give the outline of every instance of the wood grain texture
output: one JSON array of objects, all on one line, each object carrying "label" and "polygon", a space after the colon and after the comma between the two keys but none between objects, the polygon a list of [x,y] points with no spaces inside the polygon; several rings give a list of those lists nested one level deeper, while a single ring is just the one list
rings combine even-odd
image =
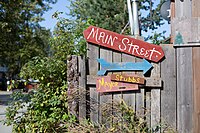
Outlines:
[{"label": "wood grain texture", "polygon": [[83,33],[86,40],[87,41],[92,43],[96,45],[98,45],[114,50],[128,54],[132,55],[149,60],[156,62],[160,61],[164,56],[164,54],[161,47],[158,45],[151,44],[142,40],[136,39],[132,37],[123,35],[110,31],[100,28],[93,26],[89,26]]},{"label": "wood grain texture", "polygon": [[[145,106],[145,102],[146,98],[145,93],[145,88],[141,87],[139,91],[137,92],[136,92],[135,96],[136,94],[135,98],[136,98],[135,106],[136,114],[141,115],[143,116],[145,112],[144,108]],[[135,73],[139,76],[144,77],[143,73],[138,71]],[[143,60],[139,58],[137,58],[136,57],[135,62],[140,62]],[[143,38],[139,36],[138,39],[136,36],[137,39],[144,40]]]},{"label": "wood grain texture", "polygon": [[[112,53],[113,55],[113,62],[121,62],[122,58],[121,60],[122,57],[122,54],[119,52],[114,52]],[[120,102],[122,99],[122,93],[120,92],[116,93],[113,93],[113,102]],[[113,74],[121,74],[121,72],[113,72]]]},{"label": "wood grain texture", "polygon": [[[126,103],[127,105],[133,107],[131,108],[135,109],[135,93],[136,91],[133,92],[131,91],[127,92],[123,92],[122,95],[123,99]],[[125,54],[123,52],[122,57],[122,62],[135,62],[135,57],[127,54]],[[134,71],[130,72],[122,72],[122,74],[126,74],[135,73]]]},{"label": "wood grain texture", "polygon": [[[146,83],[145,81],[145,86],[141,85],[143,87],[148,86],[146,87],[153,88],[151,87],[156,87],[156,89],[160,89],[162,86],[162,81],[160,77],[145,77]],[[97,76],[87,75],[87,84],[90,85],[95,85],[96,84],[96,80]]]},{"label": "wood grain texture", "polygon": [[[172,44],[164,45],[162,43],[162,47],[165,53],[166,60],[165,58],[165,60],[161,62],[161,78],[163,81],[163,87],[161,91],[161,123],[165,123],[169,126],[174,129],[176,129],[176,120],[177,116],[176,111],[176,90],[176,64],[175,49],[174,49]],[[162,128],[162,133],[164,130],[164,128]]]},{"label": "wood grain texture", "polygon": [[76,97],[78,92],[78,86],[79,88],[78,81],[79,76],[78,73],[78,57],[74,55],[70,55],[67,60],[67,74],[68,90],[67,89],[68,93],[68,94],[70,98],[68,101],[68,106],[70,113],[78,117],[78,111],[79,113],[78,105],[78,101]]},{"label": "wood grain texture", "polygon": [[[122,102],[122,97],[123,99],[122,94],[122,92],[115,92],[117,93],[113,93],[113,112],[112,112],[114,116],[122,117],[122,112],[120,111],[118,111],[118,107],[115,106],[119,104],[118,103]],[[121,62],[122,58],[122,54],[119,52],[114,52],[112,53],[113,55],[113,62]],[[113,123],[117,123],[119,121],[117,119],[113,119]],[[121,74],[121,72],[113,72],[113,74]]]},{"label": "wood grain texture", "polygon": [[145,89],[144,91],[145,95],[144,93],[145,97],[145,101],[144,105],[145,111],[144,113],[146,118],[145,118],[147,122],[147,125],[150,129],[151,125],[151,90],[149,89]]},{"label": "wood grain texture", "polygon": [[192,1],[190,0],[176,0],[175,3],[175,17],[178,18],[184,18],[182,19],[187,18],[191,18],[192,14]]},{"label": "wood grain texture", "polygon": [[[172,24],[174,17],[175,19],[175,2],[173,1],[171,1],[170,9],[171,11],[170,21]],[[173,34],[170,35],[170,43],[173,43],[174,41],[175,36],[173,36]],[[172,26],[170,27],[171,33],[172,33],[173,29]]]},{"label": "wood grain texture", "polygon": [[[156,89],[152,88],[151,91],[151,126],[152,128],[153,126],[155,131],[154,132],[158,133],[160,132],[160,128],[158,127],[155,126],[159,124],[160,124],[161,115],[160,114],[160,110],[161,104],[160,106],[161,96],[161,91],[160,89]],[[154,66],[151,72],[151,77],[155,77],[159,78],[160,76],[161,71],[160,68],[160,63],[158,64],[153,63],[153,67]],[[156,129],[157,127],[157,130],[155,130]]]},{"label": "wood grain texture", "polygon": [[193,89],[192,82],[192,48],[178,48],[177,50],[176,48],[177,58],[177,128],[178,132],[183,133],[191,133],[192,131],[192,125],[193,119],[192,121],[193,103],[192,87]]},{"label": "wood grain texture", "polygon": [[[103,116],[104,114],[103,115],[103,110],[107,103],[108,104],[112,103],[112,93],[104,93],[100,95],[100,100],[99,98],[100,106],[99,121],[101,123],[105,123],[107,118],[107,116]],[[99,58],[102,58],[109,62],[112,62],[112,51],[101,47],[100,50],[99,54]],[[109,73],[108,71],[107,75],[111,75],[110,71]],[[107,126],[109,126],[108,124]]]},{"label": "wood grain texture", "polygon": [[193,133],[199,133],[200,129],[200,81],[199,83],[200,75],[200,70],[199,72],[200,64],[200,47],[197,47],[193,48],[193,55],[192,59],[193,63],[193,90],[194,88],[193,92],[194,98],[193,97],[194,104],[193,102],[194,109],[193,114],[194,122],[193,120],[194,124],[194,128]]},{"label": "wood grain texture", "polygon": [[200,5],[200,1],[198,0],[192,0],[192,17],[200,17],[200,7],[199,9]]},{"label": "wood grain texture", "polygon": [[[127,91],[138,90],[139,88],[138,89],[138,84],[133,84],[122,82],[111,81],[111,76],[100,76],[102,77],[98,77],[96,81],[96,91],[100,92],[101,93],[116,92]],[[112,95],[111,93],[110,95]]]},{"label": "wood grain texture", "polygon": [[135,84],[144,84],[145,83],[145,79],[136,75],[128,74],[124,75],[126,74],[112,74],[111,76],[111,80],[114,81],[123,82]]},{"label": "wood grain texture", "polygon": [[170,16],[172,20],[175,16],[175,2],[171,2],[170,8],[171,12]]},{"label": "wood grain texture", "polygon": [[188,42],[192,42],[192,33],[191,35],[192,27],[192,19],[190,18],[184,18],[186,19],[178,18],[174,18],[171,23],[172,29],[172,31],[171,32],[174,38],[174,42],[175,44],[176,35],[177,37],[178,33],[180,33],[182,37],[183,43],[183,44],[187,44]]},{"label": "wood grain texture", "polygon": [[[140,90],[135,93],[136,97],[136,101],[135,106],[136,114],[139,115],[143,116],[145,112],[144,108],[145,106],[145,98],[146,100],[145,96],[146,98],[145,93],[145,88],[141,87],[140,86]],[[139,76],[144,77],[143,73],[138,71],[135,73]],[[141,62],[142,60],[143,59],[136,58],[136,60],[135,58],[136,62]],[[147,84],[147,79],[146,82]]]},{"label": "wood grain texture", "polygon": [[86,118],[86,63],[85,56],[79,56],[78,59],[78,64],[79,80],[79,93],[80,97],[79,102],[79,120]]},{"label": "wood grain texture", "polygon": [[[98,63],[96,59],[99,58],[99,47],[91,44],[87,44],[88,52],[87,50],[87,55],[88,61],[87,68],[88,74],[92,76],[96,76],[98,69]],[[99,108],[98,104],[99,96],[97,91],[96,93],[96,89],[95,85],[92,86],[87,84],[88,89],[90,94],[90,99],[89,97],[90,103],[90,118],[94,123],[98,123],[99,115],[98,116],[99,112]]]}]

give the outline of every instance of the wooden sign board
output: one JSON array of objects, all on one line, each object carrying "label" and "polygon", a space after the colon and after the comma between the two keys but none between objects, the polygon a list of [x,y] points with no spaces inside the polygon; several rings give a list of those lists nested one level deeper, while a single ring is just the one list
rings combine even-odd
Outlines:
[{"label": "wooden sign board", "polygon": [[142,62],[120,62],[110,63],[106,61],[102,58],[99,59],[96,60],[100,63],[101,67],[101,69],[97,72],[97,76],[98,75],[102,76],[105,75],[107,71],[143,71],[143,74],[147,73],[153,66],[151,66],[153,65],[146,60],[144,58]]},{"label": "wooden sign board", "polygon": [[111,81],[125,82],[130,83],[139,84],[143,84],[144,86],[145,82],[145,79],[141,77],[135,76],[137,75],[133,75],[119,74],[112,74],[111,77]]},{"label": "wooden sign board", "polygon": [[93,26],[91,26],[87,28],[83,33],[86,40],[87,41],[97,45],[100,45],[104,47],[108,48],[125,53],[149,60],[154,62],[158,62],[159,61],[164,57],[164,53],[161,47],[157,45],[151,44],[147,42],[145,42],[141,40],[135,39],[131,37],[112,32],[104,29]]},{"label": "wooden sign board", "polygon": [[109,76],[101,76],[103,77],[98,77],[96,81],[96,90],[99,92],[116,92],[125,91],[136,90],[140,89],[138,87],[138,84],[134,84],[119,82],[111,81],[111,77]]}]

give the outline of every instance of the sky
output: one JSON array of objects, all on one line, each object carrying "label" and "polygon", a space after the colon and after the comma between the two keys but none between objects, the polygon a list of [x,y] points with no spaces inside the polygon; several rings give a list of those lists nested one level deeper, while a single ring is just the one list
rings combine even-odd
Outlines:
[{"label": "sky", "polygon": [[[54,18],[52,18],[52,16],[56,11],[60,12],[69,13],[69,11],[67,7],[68,5],[69,7],[69,3],[68,0],[58,0],[56,4],[52,4],[51,7],[52,5],[52,9],[45,13],[43,17],[45,18],[45,21],[41,22],[40,24],[45,27],[51,30],[52,32],[54,28],[54,27],[56,24],[56,19]],[[145,37],[149,35],[149,34],[153,34],[153,32],[157,32],[158,33],[163,31],[164,30],[168,31],[166,32],[166,36],[169,36],[170,32],[170,26],[171,25],[167,24],[167,21],[163,21],[166,23],[160,27],[159,28],[159,29],[155,31],[151,31],[151,30],[146,33],[142,33],[143,37]],[[155,4],[155,5],[159,3],[159,0],[154,0]],[[65,17],[66,17],[66,15],[62,15]]]},{"label": "sky", "polygon": [[[44,21],[40,23],[42,27],[43,26],[49,29],[51,29],[52,32],[54,27],[55,26],[57,21],[56,20],[55,18],[52,18],[52,16],[56,11],[65,13],[69,13],[69,11],[67,7],[69,4],[68,0],[57,0],[59,1],[55,4],[51,4],[52,9],[51,9],[42,16],[45,18],[45,21]],[[67,15],[62,15],[65,16]]]}]

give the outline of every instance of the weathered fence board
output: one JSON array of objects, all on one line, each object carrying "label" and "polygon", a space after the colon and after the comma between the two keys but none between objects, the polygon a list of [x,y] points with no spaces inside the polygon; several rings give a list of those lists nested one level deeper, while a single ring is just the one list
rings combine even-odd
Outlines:
[{"label": "weathered fence board", "polygon": [[150,89],[146,89],[145,87],[145,104],[144,102],[145,113],[144,111],[145,115],[146,118],[145,118],[147,122],[147,126],[150,127],[151,127],[151,90]]},{"label": "weathered fence board", "polygon": [[[158,128],[157,126],[160,122],[160,100],[161,96],[160,89],[152,88],[151,91],[151,126],[152,128],[153,126],[155,131],[153,132],[160,132],[159,126]],[[154,67],[153,68],[151,75],[151,77],[154,77],[159,78],[160,76],[160,63],[156,64],[153,64]]]},{"label": "weathered fence board", "polygon": [[192,0],[192,17],[200,17],[200,7],[199,9],[200,5],[200,1],[198,0]]},{"label": "weathered fence board", "polygon": [[[99,55],[98,56],[99,51],[99,47],[97,46],[92,45],[88,44],[87,46],[88,50],[87,54],[88,62],[87,68],[86,70],[88,71],[88,75],[96,75],[96,74],[98,70],[98,64],[96,60],[97,59]],[[97,102],[98,104],[99,95],[96,91],[96,86],[89,85],[89,86],[85,87],[87,88],[88,87],[89,92],[90,96],[90,118],[94,123],[98,123],[99,117],[99,108]]]},{"label": "weathered fence board", "polygon": [[[163,50],[165,53],[165,59],[159,64],[153,63],[154,67],[151,71],[150,77],[145,77],[147,87],[140,85],[140,91],[119,92],[107,93],[103,94],[96,92],[96,86],[97,72],[100,68],[100,67],[96,59],[101,57],[110,62],[122,62],[126,61],[137,62],[141,60],[126,54],[114,51],[110,52],[109,50],[102,48],[101,49],[97,46],[88,44],[88,46],[87,61],[80,57],[78,59],[79,63],[78,67],[79,77],[79,89],[80,94],[87,89],[89,91],[90,99],[86,95],[80,97],[84,99],[89,100],[89,103],[83,102],[86,100],[79,101],[79,119],[86,118],[87,113],[90,113],[89,117],[92,121],[96,123],[105,122],[107,119],[102,117],[101,110],[100,106],[104,103],[110,103],[118,101],[122,99],[136,111],[141,111],[141,108],[145,107],[146,111],[141,112],[146,114],[147,125],[154,128],[161,123],[161,124],[165,124],[169,127],[180,132],[191,132],[198,133],[200,125],[199,122],[200,116],[199,118],[200,108],[199,104],[200,98],[200,93],[199,88],[200,84],[199,79],[200,71],[199,73],[200,62],[199,64],[200,56],[200,47],[191,45],[186,47],[182,46],[176,46],[175,48],[171,45],[162,45]],[[137,75],[141,76],[140,72],[136,72],[109,72],[108,75],[117,73],[120,74],[136,73]],[[165,126],[161,126],[161,130],[160,129],[156,132],[164,132],[166,128]],[[88,61],[87,65],[83,64]],[[162,79],[163,83],[161,86],[161,80]],[[73,69],[77,69],[73,65]],[[90,112],[87,112],[89,108]]]},{"label": "weathered fence board", "polygon": [[[130,92],[122,92],[123,96],[122,94],[123,99],[126,103],[126,104],[130,106],[134,109],[135,109],[135,94],[134,93],[129,91]],[[122,54],[122,62],[135,62],[135,57],[127,54]],[[128,74],[133,73],[135,72],[121,72],[124,74]]]},{"label": "weathered fence board", "polygon": [[77,94],[79,86],[78,87],[79,83],[79,81],[78,77],[79,79],[78,70],[78,57],[76,56],[69,56],[67,59],[67,73],[68,89],[68,108],[71,114],[72,114],[78,117],[78,111],[79,113],[78,106],[78,102],[77,98],[73,98],[76,97],[77,95]]},{"label": "weathered fence board", "polygon": [[[140,88],[140,90],[135,93],[136,97],[136,102],[135,106],[136,110],[136,114],[143,115],[144,115],[144,111],[145,101],[145,92],[144,88]],[[145,76],[141,73],[143,72],[136,72],[137,75],[144,77]],[[143,59],[136,58],[136,60],[135,58],[136,62],[141,62],[142,60]]]},{"label": "weathered fence board", "polygon": [[[161,123],[165,124],[165,123],[169,126],[174,129],[176,129],[176,108],[176,98],[177,94],[176,89],[176,61],[175,50],[173,47],[173,45],[162,45],[162,47],[164,51],[166,59],[161,63],[161,75],[163,82],[163,87],[161,91]],[[165,127],[162,127],[162,133],[165,129]]]},{"label": "weathered fence board", "polygon": [[[103,123],[101,122],[105,123],[107,118],[106,115],[104,118],[102,112],[102,107],[107,103],[111,103],[112,101],[112,93],[102,93],[100,96],[100,102],[99,100],[100,104],[100,114],[99,119],[100,121],[98,122]],[[107,49],[101,47],[99,53],[100,56],[99,57],[104,59],[108,62],[112,62],[112,52],[111,50],[107,50]],[[111,75],[110,71],[107,75]]]},{"label": "weathered fence board", "polygon": [[194,99],[193,97],[194,103],[194,110],[193,115],[194,121],[195,125],[194,123],[194,128],[193,133],[199,133],[200,129],[200,103],[199,105],[200,99],[200,70],[199,72],[200,64],[200,47],[194,47],[193,50],[193,76],[194,80],[193,83],[194,91],[193,89]]},{"label": "weathered fence board", "polygon": [[[121,60],[122,54],[119,52],[113,52],[113,62],[121,62]],[[114,101],[119,102],[122,100],[122,93],[120,92],[116,92],[118,93],[113,93],[113,101],[116,102]],[[115,74],[121,74],[121,72],[112,72]]]},{"label": "weathered fence board", "polygon": [[78,64],[79,80],[79,88],[78,86],[79,90],[80,97],[79,102],[79,119],[83,119],[86,118],[86,103],[87,105],[86,97],[87,93],[85,92],[87,92],[86,87],[86,63],[85,56],[79,56],[78,59]]},{"label": "weathered fence board", "polygon": [[192,115],[193,109],[192,90],[192,52],[192,48],[188,47],[190,48],[178,48],[176,49],[177,53],[176,58],[177,56],[177,113],[177,128],[178,132],[183,133],[188,133],[192,132]]},{"label": "weathered fence board", "polygon": [[[162,87],[162,82],[161,78],[151,77],[153,78],[147,77],[145,77],[145,82],[146,80],[145,85],[146,86],[148,87],[144,89],[152,88],[152,86],[153,86],[158,89]],[[96,76],[92,75],[87,75],[87,84],[90,85],[95,85],[96,83],[96,78],[99,76],[94,75]],[[142,85],[140,85],[140,87],[145,87]]]},{"label": "weathered fence board", "polygon": [[192,1],[191,0],[187,0],[183,2],[182,0],[176,0],[175,3],[175,17],[180,18],[184,18],[182,19],[186,18],[190,18],[192,15],[192,7],[191,9],[192,5]]}]

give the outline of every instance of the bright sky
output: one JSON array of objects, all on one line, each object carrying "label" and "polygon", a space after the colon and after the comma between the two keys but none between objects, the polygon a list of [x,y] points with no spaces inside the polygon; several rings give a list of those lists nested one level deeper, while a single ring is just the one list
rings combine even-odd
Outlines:
[{"label": "bright sky", "polygon": [[[69,13],[69,11],[67,7],[68,5],[69,7],[69,1],[67,0],[57,0],[59,1],[55,4],[51,5],[52,7],[53,8],[44,14],[45,21],[41,22],[41,25],[49,29],[51,29],[52,32],[53,30],[53,29],[56,24],[56,19],[54,18],[53,20],[52,15],[57,11],[67,13]],[[167,31],[166,36],[169,36],[170,32],[170,25],[165,21],[166,24],[162,25],[156,32],[159,32],[157,33],[164,31],[162,30],[166,30]],[[147,33],[143,33],[143,36],[148,36],[146,35],[151,34],[156,31],[150,31]],[[159,0],[155,0],[155,4],[156,6],[159,2]]]},{"label": "bright sky", "polygon": [[52,9],[51,9],[42,16],[45,18],[45,21],[41,22],[40,24],[45,27],[49,29],[53,30],[53,29],[56,24],[56,19],[54,18],[52,18],[52,16],[56,11],[65,13],[69,13],[69,11],[67,7],[69,4],[68,0],[57,0],[59,1],[55,4],[53,4],[51,5]]}]

